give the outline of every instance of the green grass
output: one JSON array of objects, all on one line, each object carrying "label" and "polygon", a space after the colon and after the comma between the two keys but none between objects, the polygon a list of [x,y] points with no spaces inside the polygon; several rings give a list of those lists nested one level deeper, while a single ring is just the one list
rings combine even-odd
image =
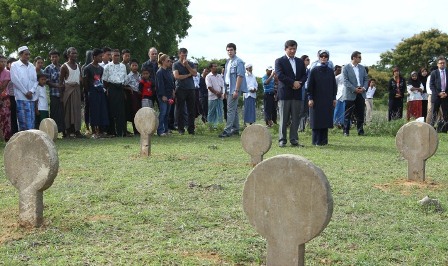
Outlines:
[{"label": "green grass", "polygon": [[[18,192],[0,172],[0,265],[265,265],[266,242],[249,224],[242,210],[242,192],[245,180],[251,169],[249,155],[244,152],[238,137],[219,139],[217,131],[209,131],[208,127],[201,126],[196,136],[174,134],[168,138],[152,137],[152,157],[144,158],[139,156],[139,138],[89,139],[56,140],[60,163],[59,173],[53,185],[44,192],[44,208],[45,227],[31,230],[18,227]],[[312,147],[310,130],[299,134],[300,141],[305,144],[306,148],[277,147],[277,128],[270,129],[273,134],[273,146],[264,158],[286,153],[295,154],[306,157],[323,170],[330,181],[334,203],[332,220],[322,234],[306,244],[306,265],[448,265],[448,195],[447,158],[448,136],[441,133],[438,152],[426,162],[427,181],[423,183],[406,182],[407,163],[397,152],[394,136],[388,133],[380,136],[374,134],[366,127],[367,136],[342,137],[341,131],[336,129],[330,131],[329,139],[330,145],[325,147]],[[440,213],[423,208],[416,202],[426,195],[439,199],[445,211]]]}]

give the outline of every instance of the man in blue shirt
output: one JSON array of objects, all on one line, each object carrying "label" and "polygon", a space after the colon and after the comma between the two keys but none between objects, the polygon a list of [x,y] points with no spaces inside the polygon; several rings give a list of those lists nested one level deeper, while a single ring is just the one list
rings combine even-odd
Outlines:
[{"label": "man in blue shirt", "polygon": [[276,112],[275,99],[275,89],[274,91],[275,83],[275,72],[273,67],[269,65],[266,69],[266,74],[262,77],[262,81],[264,92],[263,102],[264,108],[264,116],[266,124],[269,128],[273,126],[273,113]]}]

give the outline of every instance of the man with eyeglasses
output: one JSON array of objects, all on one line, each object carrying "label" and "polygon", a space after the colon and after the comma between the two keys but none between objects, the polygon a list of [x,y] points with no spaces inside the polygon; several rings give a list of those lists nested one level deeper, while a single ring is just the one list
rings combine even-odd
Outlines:
[{"label": "man with eyeglasses", "polygon": [[361,53],[358,51],[354,51],[351,56],[351,62],[344,66],[342,72],[344,80],[344,86],[345,86],[342,99],[345,101],[345,111],[343,132],[344,136],[349,136],[351,117],[354,111],[356,119],[356,123],[358,135],[360,136],[364,135],[364,131],[363,127],[364,121],[364,115],[366,92],[368,85],[368,76],[365,67],[360,64],[361,60]]},{"label": "man with eyeglasses", "polygon": [[431,125],[434,126],[435,121],[440,108],[441,107],[443,120],[439,120],[437,130],[441,132],[447,133],[448,113],[448,100],[447,87],[448,81],[446,69],[446,60],[444,56],[439,56],[437,60],[437,69],[431,72],[430,81],[430,88],[432,93],[431,100],[432,104],[433,104]]},{"label": "man with eyeglasses", "polygon": [[35,123],[35,105],[37,98],[36,90],[38,83],[35,68],[33,64],[29,63],[30,52],[27,46],[22,46],[18,48],[19,61],[12,63],[10,72],[11,76],[11,81],[13,84],[15,97],[17,105],[17,118],[19,126],[19,131],[34,129]]}]

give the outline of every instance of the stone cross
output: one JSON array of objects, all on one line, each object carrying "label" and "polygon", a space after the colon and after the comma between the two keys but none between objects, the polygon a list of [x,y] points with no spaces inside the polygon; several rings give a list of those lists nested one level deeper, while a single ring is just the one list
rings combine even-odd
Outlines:
[{"label": "stone cross", "polygon": [[296,265],[305,265],[305,243],[309,241],[321,233],[330,221],[333,210],[333,201],[329,183],[322,170],[303,157],[295,155],[286,154],[272,157],[256,165],[247,178],[243,192],[243,209],[250,222],[257,232],[267,239],[267,265],[279,265],[283,266]]},{"label": "stone cross", "polygon": [[4,163],[6,175],[11,182],[19,191],[19,215],[20,225],[26,227],[41,227],[43,220],[43,191],[49,188],[52,184],[58,172],[59,162],[56,147],[54,143],[47,134],[39,130],[29,130],[16,133],[9,141],[6,145],[4,152]]},{"label": "stone cross", "polygon": [[402,155],[408,162],[408,180],[421,181],[425,181],[425,166],[426,160],[432,156],[436,152],[438,145],[438,136],[436,130],[429,124],[422,122],[413,121],[402,126],[396,134],[396,144],[397,148]]},{"label": "stone cross", "polygon": [[134,122],[137,129],[140,134],[141,156],[151,156],[151,137],[156,131],[158,127],[158,119],[155,112],[152,108],[148,107],[144,107],[139,109],[134,118]]},{"label": "stone cross", "polygon": [[270,133],[268,129],[264,126],[257,124],[253,124],[244,129],[241,138],[241,143],[243,148],[251,157],[251,162],[253,166],[257,165],[259,163],[263,160],[263,155],[268,152],[271,147],[272,143],[272,138]]},{"label": "stone cross", "polygon": [[54,141],[57,139],[58,134],[58,130],[56,122],[52,119],[50,118],[46,118],[42,120],[39,126],[39,130],[40,130],[44,132]]}]

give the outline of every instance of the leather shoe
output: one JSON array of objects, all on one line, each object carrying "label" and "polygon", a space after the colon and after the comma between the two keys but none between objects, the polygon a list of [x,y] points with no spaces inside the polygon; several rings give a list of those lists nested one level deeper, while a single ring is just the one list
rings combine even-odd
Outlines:
[{"label": "leather shoe", "polygon": [[228,137],[232,136],[231,135],[224,131],[225,132],[223,132],[217,137],[223,138]]},{"label": "leather shoe", "polygon": [[292,141],[291,146],[296,147],[304,147],[304,145],[297,142],[293,142]]}]

